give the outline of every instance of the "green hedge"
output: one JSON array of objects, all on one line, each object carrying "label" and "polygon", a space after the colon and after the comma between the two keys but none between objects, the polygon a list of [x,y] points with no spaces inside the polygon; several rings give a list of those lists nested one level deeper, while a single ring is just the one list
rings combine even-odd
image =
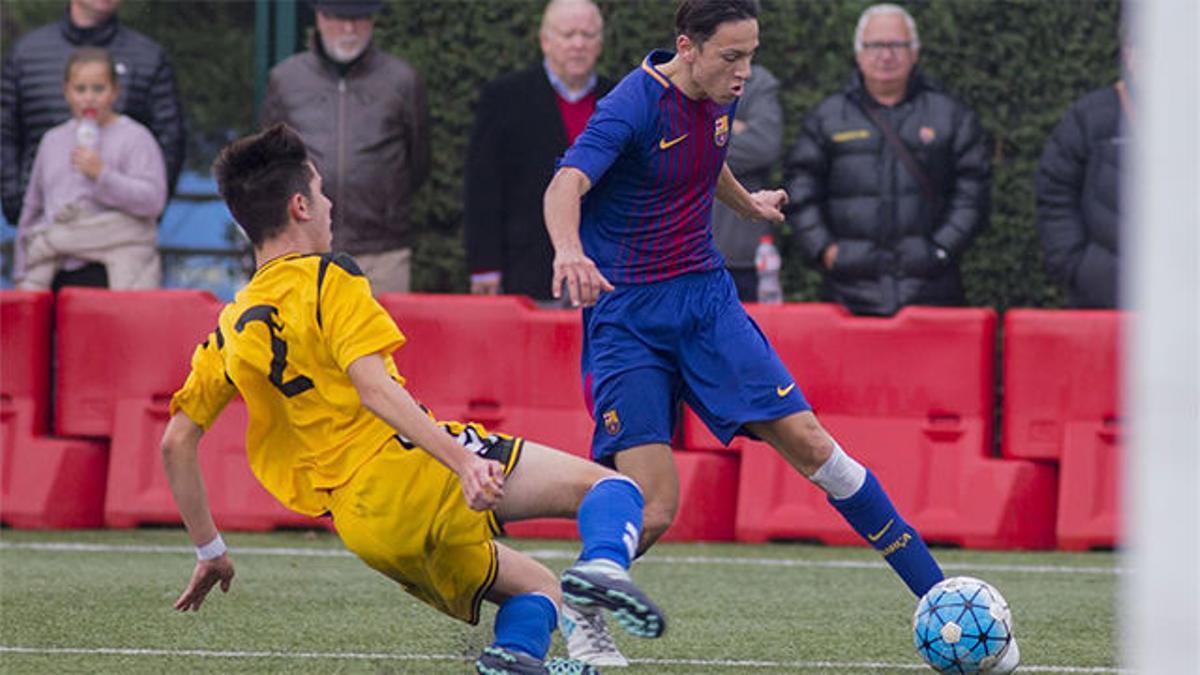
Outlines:
[{"label": "green hedge", "polygon": [[[1113,82],[1117,77],[1119,0],[986,2],[974,0],[934,0],[908,3],[921,32],[923,67],[976,109],[994,142],[995,180],[991,230],[978,239],[963,263],[969,302],[1001,309],[1011,306],[1055,306],[1062,302],[1062,292],[1046,282],[1034,222],[1033,173],[1045,139],[1067,106],[1085,91]],[[430,226],[419,248],[417,284],[431,290],[464,290],[465,284],[460,238],[461,170],[478,87],[489,78],[539,59],[536,34],[543,2],[536,0],[500,2],[396,2],[380,23],[379,42],[412,61],[430,81],[435,121],[436,165],[430,187],[421,194],[418,212]],[[785,140],[789,147],[805,111],[822,98],[844,86],[853,63],[851,41],[857,16],[870,2],[831,2],[827,0],[764,0],[759,60],[779,77],[786,118]],[[673,3],[662,1],[601,0],[606,40],[600,70],[620,78],[653,47],[669,47],[673,38]],[[792,300],[814,300],[817,276],[787,255],[784,280]]]},{"label": "green hedge", "polygon": [[[1034,223],[1033,175],[1044,141],[1068,105],[1086,91],[1114,82],[1119,73],[1117,32],[1121,0],[918,0],[905,3],[919,23],[923,67],[976,109],[994,142],[995,176],[991,230],[978,239],[963,261],[969,302],[995,306],[1056,306],[1062,302],[1062,291],[1046,283]],[[413,63],[429,82],[434,125],[434,168],[431,180],[418,196],[416,219],[426,224],[416,255],[415,286],[429,291],[465,291],[466,281],[461,240],[462,170],[477,92],[488,79],[539,60],[537,31],[544,0],[391,0],[377,23],[377,43]],[[176,67],[194,139],[189,164],[203,167],[224,138],[248,130],[253,122],[253,2],[154,2],[126,0],[120,13],[125,21],[159,40],[170,51]],[[858,0],[763,0],[759,60],[779,76],[786,118],[785,141],[789,147],[804,112],[823,97],[843,87],[853,65],[851,40],[858,13],[871,3]],[[649,49],[672,45],[674,3],[667,0],[599,0],[606,22],[601,71],[617,79],[636,65]],[[33,0],[4,0],[4,41],[60,12],[62,4]],[[815,299],[815,275],[785,253],[785,284],[791,300]]]}]

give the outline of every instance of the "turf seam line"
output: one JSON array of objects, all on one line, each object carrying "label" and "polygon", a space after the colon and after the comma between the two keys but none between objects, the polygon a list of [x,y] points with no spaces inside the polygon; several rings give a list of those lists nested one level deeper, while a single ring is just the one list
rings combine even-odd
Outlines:
[{"label": "turf seam line", "polygon": [[[470,661],[462,655],[381,653],[245,651],[182,649],[175,650],[142,648],[94,647],[39,647],[8,645],[0,645],[0,653],[43,655],[93,654],[98,655],[168,657],[191,657],[256,659],[261,658],[296,659],[424,661]],[[923,671],[928,669],[924,665],[881,662],[790,661],[705,659],[634,658],[629,662],[640,665],[722,667],[760,669],[856,669],[894,671],[899,670]],[[1118,674],[1133,672],[1125,669],[1098,666],[1094,667],[1021,664],[1021,673],[1035,672],[1085,674]]]},{"label": "turf seam line", "polygon": [[[842,569],[883,569],[887,566],[883,562],[860,560],[808,560],[746,557],[690,556],[651,555],[639,559],[639,564],[677,564]],[[77,542],[12,542],[0,541],[0,549],[67,552],[184,554],[195,555],[192,547],[178,546],[97,544]],[[1122,567],[1033,565],[990,563],[977,564],[959,563],[943,563],[942,568],[949,571],[977,571],[1009,573],[1121,575],[1127,572]],[[353,554],[343,549],[298,548],[294,547],[232,547],[231,552],[236,556],[275,556],[341,558],[354,558]],[[575,560],[577,552],[548,549],[533,549],[522,551],[532,557],[545,560]]]}]

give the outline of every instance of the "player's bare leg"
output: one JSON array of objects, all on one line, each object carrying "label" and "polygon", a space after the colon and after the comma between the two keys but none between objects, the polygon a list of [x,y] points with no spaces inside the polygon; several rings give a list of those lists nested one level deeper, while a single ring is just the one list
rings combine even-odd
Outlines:
[{"label": "player's bare leg", "polygon": [[562,602],[558,579],[553,571],[524,553],[515,550],[500,542],[495,542],[498,566],[496,578],[485,599],[498,605],[511,598],[524,593],[535,593],[546,596],[557,606]]},{"label": "player's bare leg", "polygon": [[823,428],[814,414],[806,411],[768,422],[758,422],[746,424],[747,429],[769,444],[794,468],[806,477],[810,477],[823,465],[828,461],[833,452],[834,443],[832,438]]},{"label": "player's bare leg", "polygon": [[534,442],[525,441],[519,462],[505,481],[505,496],[495,510],[497,517],[503,522],[516,521],[539,517],[574,518],[582,500],[595,483],[603,478],[617,475],[613,471],[593,462]]},{"label": "player's bare leg", "polygon": [[645,552],[663,535],[673,522],[679,507],[679,482],[676,465],[670,447],[665,444],[648,444],[619,451],[615,456],[615,464],[618,471],[631,478],[642,487],[645,501],[643,529],[638,548],[639,555]]}]

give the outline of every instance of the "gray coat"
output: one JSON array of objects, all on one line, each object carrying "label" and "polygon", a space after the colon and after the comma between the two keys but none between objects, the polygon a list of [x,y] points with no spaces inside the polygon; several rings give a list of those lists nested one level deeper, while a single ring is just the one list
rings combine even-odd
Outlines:
[{"label": "gray coat", "polygon": [[[750,192],[766,188],[770,177],[771,170],[782,154],[783,128],[782,110],[778,98],[778,81],[767,69],[755,64],[737,108],[736,119],[746,123],[747,127],[742,133],[732,135],[726,161],[735,176]],[[730,269],[753,269],[756,250],[760,237],[770,232],[769,224],[764,221],[750,221],[741,219],[730,209],[718,201],[713,207],[713,234],[716,245]]]},{"label": "gray coat", "polygon": [[316,38],[311,50],[290,57],[272,68],[262,114],[263,127],[284,121],[299,133],[323,179],[324,192],[333,202],[333,249],[354,254],[370,254],[410,247],[414,239],[410,216],[413,194],[430,173],[430,128],[426,89],[420,75],[406,62],[373,46],[351,64],[339,66],[325,56]]}]

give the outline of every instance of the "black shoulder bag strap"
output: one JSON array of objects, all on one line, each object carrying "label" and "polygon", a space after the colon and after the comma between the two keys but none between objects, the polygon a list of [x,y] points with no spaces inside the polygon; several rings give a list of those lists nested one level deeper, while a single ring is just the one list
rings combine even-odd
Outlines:
[{"label": "black shoulder bag strap", "polygon": [[861,105],[862,109],[868,114],[883,134],[885,138],[892,146],[901,161],[917,181],[922,194],[933,208],[933,217],[939,217],[941,209],[941,201],[934,189],[930,179],[905,145],[887,119],[871,106],[869,102],[864,101]]}]

